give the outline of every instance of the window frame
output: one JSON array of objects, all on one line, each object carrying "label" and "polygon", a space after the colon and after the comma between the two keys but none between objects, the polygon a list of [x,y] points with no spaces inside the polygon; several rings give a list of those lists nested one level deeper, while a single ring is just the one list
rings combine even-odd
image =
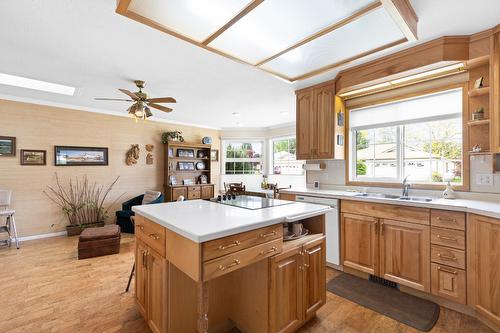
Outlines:
[{"label": "window frame", "polygon": [[[346,124],[346,145],[345,156],[346,162],[345,173],[346,185],[369,187],[384,187],[399,188],[403,185],[399,182],[400,176],[398,174],[398,180],[380,178],[373,180],[359,180],[351,179],[355,165],[353,161],[352,148],[355,143],[355,138],[352,137],[349,122],[349,115],[352,109],[356,109],[394,102],[400,101],[426,95],[461,88],[462,92],[462,185],[453,185],[454,189],[464,191],[468,191],[470,186],[470,173],[469,166],[470,162],[469,155],[467,122],[469,113],[468,106],[468,82],[462,82],[464,83],[446,85],[436,88],[421,90],[417,92],[409,94],[404,94],[389,98],[383,98],[357,105],[353,108],[346,108],[347,119]],[[412,188],[417,189],[440,190],[445,188],[446,184],[426,183],[412,183]],[[400,146],[398,144],[398,157],[402,154]],[[443,117],[436,117],[432,120],[439,120],[444,118]],[[380,126],[374,126],[374,128],[380,128]],[[398,133],[398,135],[403,135],[403,133]]]},{"label": "window frame", "polygon": [[[260,175],[264,174],[265,166],[265,158],[266,152],[265,145],[265,140],[252,138],[253,139],[237,138],[239,139],[223,139],[221,143],[222,148],[221,169],[221,175]],[[261,157],[257,158],[227,158],[227,146],[232,143],[260,143],[262,146]],[[260,172],[255,174],[253,173],[240,173],[242,174],[234,173],[226,173],[226,162],[260,162],[261,166]]]},{"label": "window frame", "polygon": [[[274,142],[277,141],[289,139],[293,139],[297,140],[296,135],[287,135],[283,136],[280,136],[272,137],[268,139],[269,145],[269,171],[268,169],[269,175],[278,176],[293,176],[291,177],[297,176],[304,177],[305,175],[305,171],[303,168],[301,174],[282,174],[284,173],[276,174],[274,172]],[[302,161],[302,164],[305,164],[305,161],[301,160],[298,160],[296,157],[296,161]],[[295,152],[295,156],[297,156],[297,149]]]}]

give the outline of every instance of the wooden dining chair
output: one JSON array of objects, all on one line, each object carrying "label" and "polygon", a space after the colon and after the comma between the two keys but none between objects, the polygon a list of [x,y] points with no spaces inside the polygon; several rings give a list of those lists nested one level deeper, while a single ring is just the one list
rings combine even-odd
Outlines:
[{"label": "wooden dining chair", "polygon": [[243,182],[237,183],[238,182],[235,182],[231,183],[224,183],[224,187],[226,194],[237,195],[241,195],[245,194],[246,190],[246,188]]}]

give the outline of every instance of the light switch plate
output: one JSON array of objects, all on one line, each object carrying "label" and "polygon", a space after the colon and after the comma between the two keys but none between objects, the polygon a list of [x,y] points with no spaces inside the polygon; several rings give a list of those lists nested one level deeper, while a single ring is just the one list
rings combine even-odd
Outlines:
[{"label": "light switch plate", "polygon": [[493,178],[493,174],[477,174],[476,177],[476,185],[487,186],[493,186],[494,184]]}]

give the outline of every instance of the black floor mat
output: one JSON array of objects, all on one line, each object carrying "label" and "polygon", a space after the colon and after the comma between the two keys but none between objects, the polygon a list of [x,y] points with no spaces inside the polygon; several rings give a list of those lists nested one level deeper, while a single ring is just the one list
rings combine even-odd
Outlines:
[{"label": "black floor mat", "polygon": [[437,304],[402,292],[395,288],[389,287],[345,273],[344,273],[327,282],[327,290],[337,295],[403,323],[416,329],[427,332],[431,330],[439,318],[440,308]]}]

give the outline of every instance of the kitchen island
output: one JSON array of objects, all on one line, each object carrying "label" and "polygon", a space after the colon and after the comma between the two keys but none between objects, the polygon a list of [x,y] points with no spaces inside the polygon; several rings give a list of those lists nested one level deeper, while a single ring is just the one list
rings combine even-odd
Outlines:
[{"label": "kitchen island", "polygon": [[[227,332],[235,328],[247,333],[278,332],[293,332],[314,316],[316,312],[326,301],[325,276],[325,235],[324,214],[330,210],[328,206],[283,201],[270,199],[271,207],[250,209],[203,200],[198,200],[140,206],[133,207],[136,217],[136,242],[135,261],[136,267],[135,294],[138,307],[153,332]],[[301,223],[308,233],[305,237],[283,242],[283,223]]]}]

